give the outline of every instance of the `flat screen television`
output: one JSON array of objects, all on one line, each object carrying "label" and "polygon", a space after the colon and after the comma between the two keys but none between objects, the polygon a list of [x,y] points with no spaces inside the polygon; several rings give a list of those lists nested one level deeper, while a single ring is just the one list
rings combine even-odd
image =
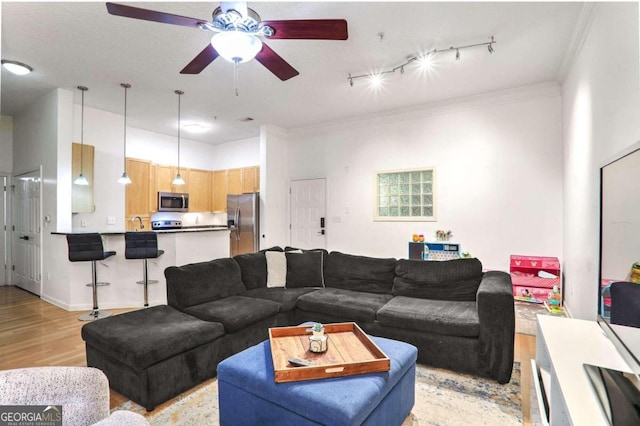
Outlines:
[{"label": "flat screen television", "polygon": [[[640,374],[640,329],[630,325],[640,323],[640,278],[637,274],[640,270],[633,265],[640,266],[640,143],[637,143],[604,163],[600,169],[600,257],[598,291],[598,321],[634,373]],[[638,281],[635,285],[627,284],[626,289],[631,291],[626,299],[616,305],[611,296],[612,284],[619,282],[633,282]],[[631,317],[632,321],[618,321],[624,305],[626,317]],[[637,306],[637,311],[626,307],[630,301]],[[621,294],[617,290],[624,286],[615,285],[616,295]],[[615,315],[612,322],[612,310]]]}]

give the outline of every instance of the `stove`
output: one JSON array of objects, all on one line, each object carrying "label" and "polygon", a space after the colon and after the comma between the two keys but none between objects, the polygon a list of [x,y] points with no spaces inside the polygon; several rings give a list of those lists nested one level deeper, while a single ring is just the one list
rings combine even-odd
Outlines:
[{"label": "stove", "polygon": [[160,230],[181,229],[182,227],[182,221],[180,220],[160,220],[158,221],[152,221],[151,225],[153,230]]}]

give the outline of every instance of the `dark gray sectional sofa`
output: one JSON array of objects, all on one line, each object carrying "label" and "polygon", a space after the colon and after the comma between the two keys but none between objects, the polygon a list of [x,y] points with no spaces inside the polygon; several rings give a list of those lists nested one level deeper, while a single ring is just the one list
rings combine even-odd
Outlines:
[{"label": "dark gray sectional sofa", "polygon": [[229,356],[268,338],[268,328],[311,321],[324,323],[354,321],[370,334],[409,342],[418,348],[418,361],[429,365],[477,375],[505,383],[510,380],[513,362],[515,322],[510,274],[495,271],[484,272],[478,259],[465,259],[437,262],[371,258],[321,250],[304,251],[300,253],[286,252],[286,287],[268,287],[268,257],[283,249],[276,248],[255,253],[165,269],[168,306],[158,306],[98,320],[83,327],[82,335],[86,343],[88,365],[102,369],[107,374],[112,388],[149,409],[213,376],[218,362]]}]

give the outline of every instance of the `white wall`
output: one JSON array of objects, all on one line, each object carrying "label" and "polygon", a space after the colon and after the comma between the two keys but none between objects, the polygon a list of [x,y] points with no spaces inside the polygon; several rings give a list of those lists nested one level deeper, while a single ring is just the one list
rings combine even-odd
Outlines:
[{"label": "white wall", "polygon": [[42,168],[42,216],[51,216],[51,223],[44,222],[42,228],[43,275],[42,284],[42,297],[48,300],[69,300],[69,287],[57,285],[68,280],[67,270],[49,255],[53,250],[57,236],[51,235],[52,231],[71,231],[71,146],[69,142],[72,134],[71,117],[73,94],[67,90],[56,89],[31,105],[14,118],[14,132],[13,172],[17,175]]},{"label": "white wall", "polygon": [[597,3],[592,12],[592,21],[579,54],[563,84],[563,101],[564,179],[565,183],[564,202],[565,207],[563,221],[565,302],[574,317],[585,319],[595,319],[598,295],[599,239],[599,168],[605,160],[640,140],[640,95],[638,9],[638,3]]},{"label": "white wall", "polygon": [[[437,229],[453,230],[452,240],[481,260],[485,268],[508,270],[509,254],[562,256],[562,174],[561,101],[558,85],[551,84],[511,90],[400,113],[373,117],[289,133],[289,157],[290,179],[327,177],[327,249],[356,254],[386,257],[407,258],[407,242],[413,233],[422,233],[431,241]],[[437,222],[373,222],[376,171],[426,167],[435,165],[437,177]]]},{"label": "white wall", "polygon": [[7,175],[11,174],[13,166],[12,164],[13,154],[13,118],[8,116],[0,116],[0,175]]},{"label": "white wall", "polygon": [[288,217],[289,179],[287,178],[289,171],[287,162],[288,154],[288,139],[286,130],[272,125],[261,125],[260,146],[260,247],[262,249],[278,245],[283,247],[287,245],[289,240]]}]

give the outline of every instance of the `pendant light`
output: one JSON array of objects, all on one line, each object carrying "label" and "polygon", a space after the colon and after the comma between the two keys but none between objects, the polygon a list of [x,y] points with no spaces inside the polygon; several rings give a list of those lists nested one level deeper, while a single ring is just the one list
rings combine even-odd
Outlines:
[{"label": "pendant light", "polygon": [[178,96],[178,169],[177,174],[175,178],[172,182],[173,185],[184,185],[185,182],[180,173],[180,128],[181,126],[180,101],[181,95],[185,93],[180,90],[175,90],[175,92]]},{"label": "pendant light", "polygon": [[81,140],[80,163],[80,173],[75,179],[73,183],[77,185],[86,186],[90,184],[86,178],[83,173],[83,146],[84,124],[84,92],[88,90],[88,88],[84,86],[80,86],[76,87],[82,92],[82,96],[81,119]]},{"label": "pendant light", "polygon": [[124,96],[124,141],[123,164],[123,172],[121,176],[118,180],[118,183],[125,185],[129,184],[132,182],[127,174],[126,169],[126,131],[127,109],[127,91],[132,85],[125,83],[121,83],[121,87],[123,87],[125,95]]}]

